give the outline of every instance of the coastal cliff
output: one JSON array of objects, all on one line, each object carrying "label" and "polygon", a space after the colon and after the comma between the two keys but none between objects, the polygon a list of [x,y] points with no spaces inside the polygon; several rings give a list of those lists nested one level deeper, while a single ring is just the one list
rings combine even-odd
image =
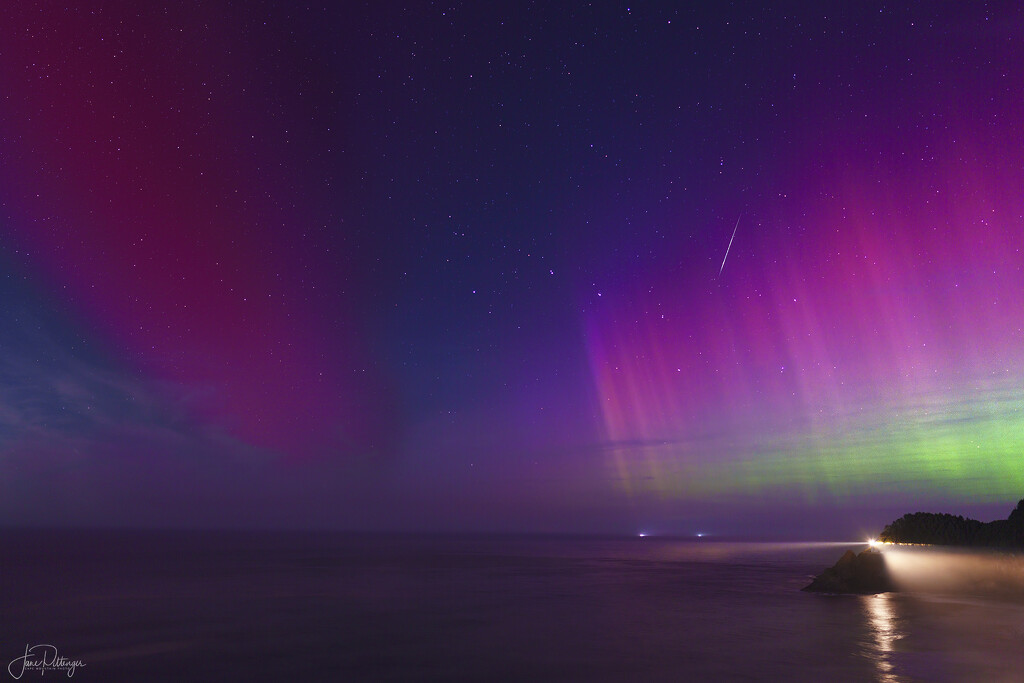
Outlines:
[{"label": "coastal cliff", "polygon": [[895,590],[886,567],[882,553],[870,548],[857,555],[848,549],[833,567],[827,569],[802,590],[810,592],[868,594],[882,593]]},{"label": "coastal cliff", "polygon": [[[1024,549],[1024,500],[1021,500],[1007,518],[986,523],[952,514],[919,512],[905,515],[887,525],[877,539],[884,543],[1012,549]],[[870,547],[858,555],[848,550],[834,566],[825,570],[802,590],[811,592],[871,594],[896,590],[885,564],[884,555]]]}]

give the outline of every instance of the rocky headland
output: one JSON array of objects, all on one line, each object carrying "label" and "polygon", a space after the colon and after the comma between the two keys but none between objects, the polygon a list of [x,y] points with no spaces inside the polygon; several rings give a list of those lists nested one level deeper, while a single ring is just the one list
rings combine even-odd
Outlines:
[{"label": "rocky headland", "polygon": [[[878,541],[885,543],[944,546],[975,547],[998,549],[1024,549],[1024,500],[1021,500],[1007,518],[986,523],[952,514],[919,512],[905,515],[887,525],[878,537]],[[871,594],[894,591],[896,587],[886,567],[883,554],[872,547],[858,554],[848,550],[834,566],[825,570],[803,589],[810,592]]]},{"label": "rocky headland", "polygon": [[848,550],[833,567],[827,569],[802,590],[812,592],[866,594],[876,594],[895,590],[885,564],[882,554],[876,550],[870,548],[858,554]]},{"label": "rocky headland", "polygon": [[948,514],[919,512],[905,515],[887,525],[878,537],[879,541],[892,543],[997,548],[1024,548],[1024,500],[1021,500],[1007,518],[986,523],[956,515]]}]

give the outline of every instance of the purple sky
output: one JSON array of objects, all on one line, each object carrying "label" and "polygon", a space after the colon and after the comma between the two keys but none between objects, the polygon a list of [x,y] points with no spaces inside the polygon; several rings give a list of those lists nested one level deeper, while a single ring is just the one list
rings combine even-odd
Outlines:
[{"label": "purple sky", "polygon": [[679,9],[660,2],[548,8],[530,3],[402,4],[297,8],[291,3],[190,3],[174,8],[124,2],[63,6],[29,1],[0,9],[0,524],[307,526],[353,529],[458,529],[851,536],[918,508],[1001,518],[1024,493],[1024,192],[1022,11],[1008,4],[890,6],[871,3],[793,3],[771,10],[750,2]]}]

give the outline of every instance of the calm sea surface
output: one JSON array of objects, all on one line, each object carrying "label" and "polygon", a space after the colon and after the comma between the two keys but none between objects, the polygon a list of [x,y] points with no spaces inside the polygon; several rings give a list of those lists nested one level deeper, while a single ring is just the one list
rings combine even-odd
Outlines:
[{"label": "calm sea surface", "polygon": [[2,532],[0,541],[0,680],[14,680],[9,663],[22,680],[65,680],[66,670],[20,670],[27,646],[52,645],[58,656],[85,663],[73,673],[77,681],[982,681],[1024,681],[1024,603],[934,594],[891,594],[869,597],[816,595],[799,592],[811,575],[834,563],[845,547],[641,539],[610,540],[552,537],[443,537],[151,532]]}]

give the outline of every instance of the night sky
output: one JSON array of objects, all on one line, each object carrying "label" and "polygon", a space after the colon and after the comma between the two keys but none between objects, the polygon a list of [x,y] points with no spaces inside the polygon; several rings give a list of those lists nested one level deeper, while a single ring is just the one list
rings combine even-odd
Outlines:
[{"label": "night sky", "polygon": [[288,2],[76,3],[20,2],[0,8],[0,524],[11,525],[219,526],[849,536],[917,508],[1003,518],[1024,491],[1024,14],[1015,3],[694,3],[428,3],[350,2],[302,7]]}]

